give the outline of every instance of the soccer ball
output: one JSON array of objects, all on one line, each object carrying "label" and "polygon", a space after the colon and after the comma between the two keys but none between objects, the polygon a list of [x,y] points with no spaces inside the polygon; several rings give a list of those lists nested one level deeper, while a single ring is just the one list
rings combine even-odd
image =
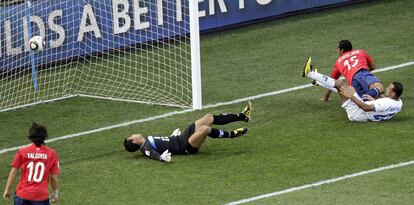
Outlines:
[{"label": "soccer ball", "polygon": [[39,36],[36,36],[32,37],[29,41],[29,46],[31,50],[35,52],[42,51],[45,47],[45,42],[43,38],[44,37]]}]

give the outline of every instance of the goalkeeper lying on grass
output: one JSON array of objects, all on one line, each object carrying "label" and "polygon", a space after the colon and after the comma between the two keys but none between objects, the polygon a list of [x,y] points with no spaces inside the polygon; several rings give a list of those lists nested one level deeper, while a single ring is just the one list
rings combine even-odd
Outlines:
[{"label": "goalkeeper lying on grass", "polygon": [[233,138],[245,135],[249,129],[245,128],[241,128],[231,131],[226,131],[210,127],[212,124],[219,125],[223,125],[238,121],[248,122],[250,120],[252,108],[251,107],[251,103],[249,100],[248,104],[242,112],[238,114],[221,114],[217,115],[207,114],[193,123],[181,134],[178,129],[174,131],[172,135],[168,137],[152,136],[145,137],[141,134],[134,134],[124,139],[124,146],[127,152],[134,152],[139,150],[146,156],[153,159],[167,162],[171,162],[171,154],[196,154],[201,146],[205,141],[208,136],[212,138]]}]

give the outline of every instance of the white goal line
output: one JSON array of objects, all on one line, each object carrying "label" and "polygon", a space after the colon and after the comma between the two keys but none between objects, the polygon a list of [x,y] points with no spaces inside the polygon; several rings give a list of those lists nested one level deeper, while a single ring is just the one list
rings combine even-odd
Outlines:
[{"label": "white goal line", "polygon": [[225,204],[226,205],[236,205],[250,202],[266,198],[268,198],[276,196],[293,192],[305,189],[321,186],[327,184],[329,184],[348,179],[377,172],[408,166],[414,164],[414,159],[413,161],[403,162],[373,169],[369,170],[363,171],[356,173],[335,178],[330,179],[317,182],[313,183],[290,188],[283,190],[265,194],[232,202]]},{"label": "white goal line", "polygon": [[[48,143],[56,141],[78,137],[86,135],[100,132],[122,127],[128,126],[133,124],[137,124],[151,121],[161,119],[179,114],[183,114],[189,112],[198,111],[193,109],[185,109],[185,110],[169,112],[164,114],[135,120],[127,122],[104,127],[86,131],[67,135],[46,140],[45,142]],[[307,85],[302,85],[289,88],[261,94],[238,99],[231,101],[224,102],[220,102],[215,104],[210,104],[202,107],[204,109],[213,108],[228,105],[235,104],[265,97],[281,94],[303,89],[314,86],[311,84],[305,84]],[[374,70],[375,73],[379,72],[383,72],[397,69],[414,65],[414,61],[405,63],[391,66],[379,69]],[[14,151],[29,145],[30,144],[23,145],[9,148],[1,149],[0,154],[3,154],[9,152]]]}]

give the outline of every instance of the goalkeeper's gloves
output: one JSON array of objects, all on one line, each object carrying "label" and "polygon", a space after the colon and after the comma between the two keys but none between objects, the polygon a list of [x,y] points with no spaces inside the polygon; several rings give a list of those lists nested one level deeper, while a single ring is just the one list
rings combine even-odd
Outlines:
[{"label": "goalkeeper's gloves", "polygon": [[161,155],[160,157],[162,161],[169,162],[171,162],[171,152],[170,154],[169,150],[165,150]]},{"label": "goalkeeper's gloves", "polygon": [[175,129],[172,133],[171,136],[177,136],[181,135],[181,133],[180,128]]}]

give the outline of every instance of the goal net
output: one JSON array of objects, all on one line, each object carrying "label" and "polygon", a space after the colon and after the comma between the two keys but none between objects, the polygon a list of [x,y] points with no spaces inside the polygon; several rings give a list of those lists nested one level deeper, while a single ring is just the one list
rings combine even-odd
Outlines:
[{"label": "goal net", "polygon": [[[201,94],[197,2],[189,0],[65,0],[61,1],[49,0],[5,0],[0,4],[0,112],[36,104],[79,96],[116,100],[194,108],[201,109]],[[37,52],[30,51],[28,40],[34,36],[42,36],[45,40],[46,45],[44,50]]]}]

